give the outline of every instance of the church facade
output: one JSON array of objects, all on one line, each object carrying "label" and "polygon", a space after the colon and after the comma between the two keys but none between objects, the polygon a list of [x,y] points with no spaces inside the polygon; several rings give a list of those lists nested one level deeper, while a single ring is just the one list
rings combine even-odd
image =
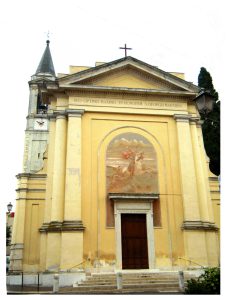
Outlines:
[{"label": "church facade", "polygon": [[169,73],[129,56],[107,63],[97,63],[94,68],[70,66],[70,74],[60,74],[56,76],[48,42],[36,72],[29,83],[30,93],[25,140],[23,171],[17,175],[18,181],[15,223],[12,239],[10,271],[17,272],[72,271],[78,269],[84,269],[109,271],[129,269],[157,269],[174,270],[219,265],[219,190],[217,177],[210,173],[203,143],[200,116],[194,100],[199,93],[199,87],[184,80],[182,73]]}]

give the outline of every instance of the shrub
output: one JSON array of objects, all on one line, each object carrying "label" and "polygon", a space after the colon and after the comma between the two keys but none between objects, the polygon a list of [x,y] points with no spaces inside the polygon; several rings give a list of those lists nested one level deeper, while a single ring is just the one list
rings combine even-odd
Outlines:
[{"label": "shrub", "polygon": [[220,294],[220,268],[206,268],[203,274],[198,277],[198,279],[191,279],[187,281],[187,288],[185,289],[185,293],[188,294]]}]

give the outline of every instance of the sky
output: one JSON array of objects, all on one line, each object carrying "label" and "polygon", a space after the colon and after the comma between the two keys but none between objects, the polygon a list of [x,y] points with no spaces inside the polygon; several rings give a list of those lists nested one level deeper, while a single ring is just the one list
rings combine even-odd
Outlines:
[{"label": "sky", "polygon": [[45,0],[24,0],[16,1],[9,0],[1,2],[0,22],[2,46],[1,51],[1,75],[4,81],[2,102],[8,106],[1,119],[4,142],[1,148],[1,156],[4,173],[3,197],[2,202],[6,206],[9,201],[15,203],[16,174],[22,172],[23,147],[29,96],[28,82],[36,70],[46,45],[47,33],[49,31],[50,47],[56,73],[68,73],[69,65],[94,66],[96,61],[109,62],[123,57],[125,51],[118,49],[126,44],[133,49],[127,54],[147,63],[158,67],[166,72],[184,72],[186,80],[197,84],[197,79],[201,67],[205,67],[211,74],[215,88],[219,93],[220,100],[224,98],[225,89],[222,70],[225,62],[226,45],[224,46],[223,41],[227,36],[224,1],[164,0],[142,0],[138,1],[128,0],[113,1],[95,0],[72,0],[59,1]]},{"label": "sky", "polygon": [[201,67],[205,67],[210,73],[213,79],[213,83],[221,101],[226,97],[224,74],[226,67],[225,56],[227,52],[226,42],[227,34],[225,0],[141,0],[137,1],[131,0],[66,0],[62,1],[54,0],[3,0],[0,5],[1,57],[1,71],[1,148],[2,183],[1,190],[1,212],[6,211],[6,206],[10,200],[15,208],[16,188],[17,183],[15,175],[22,172],[22,165],[24,141],[29,95],[29,89],[28,82],[36,70],[46,45],[47,34],[49,30],[50,47],[56,73],[68,73],[69,65],[94,66],[96,61],[108,62],[124,57],[124,51],[119,49],[126,43],[128,47],[134,48],[127,54],[168,72],[184,72],[186,80],[197,84],[197,79]]},{"label": "sky", "polygon": [[46,45],[47,33],[49,31],[50,47],[56,73],[68,73],[69,65],[94,66],[96,61],[108,62],[124,57],[124,51],[119,49],[126,43],[128,47],[134,48],[127,54],[147,63],[158,67],[166,72],[184,72],[186,80],[197,84],[198,75],[201,67],[205,67],[210,73],[213,79],[214,88],[218,91],[220,100],[225,99],[225,81],[223,75],[223,70],[226,66],[226,61],[224,56],[227,52],[225,41],[227,36],[227,26],[225,18],[225,1],[193,0],[157,0],[142,0],[138,1],[128,0],[92,0],[67,0],[63,1],[53,0],[18,0],[1,1],[0,17],[1,39],[2,43],[1,52],[1,77],[5,87],[1,89],[2,111],[1,121],[3,142],[1,149],[1,155],[4,183],[2,187],[3,193],[1,204],[6,206],[9,201],[15,203],[16,174],[22,172],[23,147],[29,96],[28,82],[36,70]]}]

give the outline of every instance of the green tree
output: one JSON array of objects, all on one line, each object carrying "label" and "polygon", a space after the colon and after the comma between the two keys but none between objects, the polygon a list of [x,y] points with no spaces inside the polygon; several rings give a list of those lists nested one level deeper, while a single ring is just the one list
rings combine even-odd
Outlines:
[{"label": "green tree", "polygon": [[220,268],[206,268],[203,274],[201,275],[196,279],[191,279],[187,281],[187,286],[185,290],[186,295],[187,294],[220,294]]},{"label": "green tree", "polygon": [[202,127],[204,142],[205,149],[208,156],[210,160],[210,165],[209,165],[211,172],[216,175],[220,175],[220,103],[218,94],[214,88],[211,75],[204,67],[202,67],[199,74],[198,79],[198,86],[206,90],[209,90],[212,96],[214,97],[215,101],[214,107],[212,112],[210,112],[208,116],[201,114],[201,119],[204,120]]}]

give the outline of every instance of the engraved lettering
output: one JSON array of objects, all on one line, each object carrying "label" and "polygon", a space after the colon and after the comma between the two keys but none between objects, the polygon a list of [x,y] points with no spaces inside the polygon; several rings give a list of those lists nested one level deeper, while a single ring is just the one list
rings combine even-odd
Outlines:
[{"label": "engraved lettering", "polygon": [[156,109],[160,108],[163,109],[167,108],[172,109],[185,109],[187,104],[185,103],[169,102],[170,100],[169,99],[165,101],[165,98],[161,97],[163,98],[160,101],[156,100],[135,100],[131,99],[125,100],[121,99],[115,100],[117,99],[109,99],[85,98],[87,99],[81,98],[71,98],[72,102],[78,105],[87,105],[100,106],[111,105],[116,107],[120,107],[145,108],[143,109],[152,108]]}]

